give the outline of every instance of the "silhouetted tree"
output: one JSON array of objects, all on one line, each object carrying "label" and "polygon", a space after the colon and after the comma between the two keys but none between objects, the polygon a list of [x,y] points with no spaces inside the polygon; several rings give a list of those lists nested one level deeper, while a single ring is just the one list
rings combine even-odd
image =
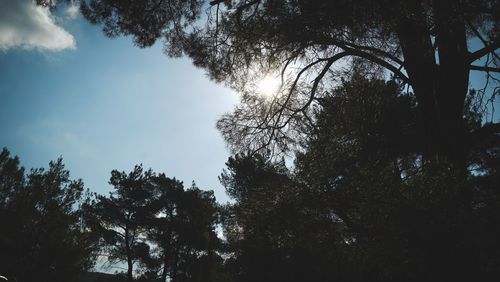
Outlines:
[{"label": "silhouetted tree", "polygon": [[219,241],[214,230],[217,217],[217,205],[212,191],[202,191],[193,185],[190,189],[185,190],[182,183],[175,179],[171,179],[162,174],[151,178],[151,181],[155,188],[155,202],[153,203],[154,215],[149,224],[147,233],[149,241],[156,246],[154,257],[161,269],[161,281],[182,281],[214,281],[214,277],[210,273],[212,264],[210,260],[215,260],[219,257],[215,252]]},{"label": "silhouetted tree", "polygon": [[295,181],[283,162],[271,163],[262,155],[240,155],[229,159],[226,169],[220,178],[228,193],[235,203],[225,206],[223,213],[223,222],[224,232],[231,252],[227,264],[228,270],[233,273],[232,281],[337,281],[346,276],[349,271],[347,265],[343,261],[347,247],[343,233],[344,225],[335,215],[330,205],[306,185]]},{"label": "silhouetted tree", "polygon": [[109,183],[114,186],[114,191],[110,193],[109,197],[97,195],[96,201],[88,207],[89,219],[89,224],[95,232],[100,233],[108,255],[108,259],[112,262],[126,262],[127,266],[127,281],[133,281],[134,264],[140,262],[141,258],[149,255],[150,248],[146,241],[145,234],[147,223],[147,219],[151,212],[151,204],[153,200],[153,187],[149,181],[153,174],[151,170],[144,171],[143,167],[138,164],[130,173],[120,172],[116,170],[112,171]]},{"label": "silhouetted tree", "polygon": [[[419,136],[425,134],[415,98],[411,93],[404,93],[401,85],[396,80],[388,81],[354,76],[319,101],[322,105],[315,113],[317,122],[302,152],[298,154],[293,172],[289,171],[283,162],[270,162],[268,156],[256,155],[238,155],[228,161],[226,170],[220,178],[228,194],[235,202],[226,206],[223,211],[223,225],[230,252],[225,265],[233,273],[232,281],[402,281],[482,280],[499,275],[498,260],[500,245],[493,238],[500,236],[498,176],[500,144],[498,136],[486,135],[475,137],[484,140],[467,155],[467,178],[447,167],[424,162],[414,148],[421,145]],[[467,132],[475,132],[481,125],[481,116],[473,107],[473,96],[468,97],[464,114]]]},{"label": "silhouetted tree", "polygon": [[[500,144],[497,136],[483,137],[482,147],[473,149],[466,159],[468,169],[466,178],[445,166],[438,166],[422,161],[422,157],[411,148],[417,144],[423,128],[415,99],[409,94],[402,93],[399,85],[393,81],[369,80],[357,76],[333,90],[331,95],[322,100],[323,108],[318,112],[316,134],[311,136],[304,153],[298,155],[296,165],[298,177],[330,203],[334,212],[345,224],[352,237],[350,254],[362,281],[480,280],[499,275],[500,268],[492,266],[497,262],[500,246],[490,237],[499,235],[497,212],[500,208],[499,190],[491,188],[497,180],[499,165],[497,161]],[[470,96],[464,114],[467,132],[473,132],[480,127],[481,119],[472,106]]]},{"label": "silhouetted tree", "polygon": [[[253,152],[268,148],[285,151],[299,147],[303,150],[297,161],[297,178],[291,177],[278,166],[248,157],[251,161],[233,161],[234,172],[222,177],[236,204],[228,207],[225,225],[228,240],[235,249],[228,265],[234,269],[238,279],[273,280],[302,277],[292,262],[305,256],[290,255],[295,246],[322,249],[308,245],[315,241],[306,230],[296,231],[296,226],[308,222],[300,216],[302,208],[309,206],[301,200],[312,198],[311,210],[323,216],[328,214],[333,231],[324,232],[326,238],[341,238],[330,249],[347,249],[347,280],[375,281],[479,280],[500,275],[498,265],[499,205],[499,123],[481,124],[480,108],[497,98],[499,65],[499,28],[500,0],[447,0],[369,1],[338,0],[332,1],[310,0],[160,1],[143,1],[83,0],[81,9],[85,17],[95,24],[101,25],[108,36],[131,35],[140,47],[151,46],[158,38],[165,38],[165,50],[171,55],[187,54],[196,65],[207,70],[212,79],[224,82],[242,92],[242,104],[219,121],[217,126],[234,150]],[[281,72],[283,87],[277,95],[268,98],[255,94],[254,80],[270,72]],[[469,92],[470,71],[481,71],[486,77],[484,88]],[[340,79],[353,73],[361,75],[343,83]],[[400,93],[403,86],[411,86],[411,94]],[[202,7],[207,7],[208,16],[201,16]],[[258,273],[267,273],[267,278],[255,277]],[[324,255],[332,262],[339,257]]]},{"label": "silhouetted tree", "polygon": [[96,245],[91,234],[86,231],[79,205],[86,200],[82,194],[84,187],[82,180],[70,180],[69,171],[65,170],[61,159],[50,163],[48,169],[32,169],[26,176],[24,169],[19,166],[19,161],[17,157],[11,157],[7,149],[3,149],[0,156],[0,273],[5,276],[11,281],[63,281],[74,280],[82,273],[92,267],[95,260],[94,252]]},{"label": "silhouetted tree", "polygon": [[216,252],[219,240],[214,230],[217,218],[217,207],[212,191],[202,191],[194,186],[185,190],[181,181],[166,177],[165,174],[156,174],[150,170],[145,171],[141,166],[136,166],[131,173],[112,171],[110,182],[115,188],[109,197],[97,196],[95,201],[87,206],[87,223],[102,239],[103,245],[111,262],[123,261],[127,263],[126,280],[134,281],[134,272],[139,273],[137,281],[215,281],[221,264],[221,259]]}]

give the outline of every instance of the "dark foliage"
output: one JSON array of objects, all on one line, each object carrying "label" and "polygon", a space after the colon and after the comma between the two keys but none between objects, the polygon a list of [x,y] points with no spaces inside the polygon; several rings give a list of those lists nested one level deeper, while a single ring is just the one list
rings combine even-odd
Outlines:
[{"label": "dark foliage", "polygon": [[219,241],[214,230],[217,217],[217,209],[213,192],[200,190],[194,186],[186,190],[180,181],[168,178],[163,174],[156,174],[149,170],[145,172],[141,166],[137,166],[129,173],[113,171],[110,181],[115,190],[107,197],[98,195],[95,200],[87,206],[88,224],[102,239],[103,248],[111,262],[125,262],[127,266],[126,281],[133,281],[135,276],[139,276],[139,281],[195,281],[213,281],[217,275],[215,268],[221,263],[220,258],[215,252]]},{"label": "dark foliage", "polygon": [[[310,110],[342,76],[353,71],[377,78],[389,73],[413,89],[423,129],[420,148],[426,159],[445,158],[457,169],[465,170],[465,159],[471,146],[462,115],[466,102],[471,71],[484,72],[487,84],[476,92],[483,107],[498,94],[499,55],[497,51],[500,46],[499,29],[500,2],[496,0],[470,1],[443,0],[439,1],[422,0],[398,1],[337,0],[333,1],[312,0],[194,1],[129,1],[90,0],[82,2],[82,12],[92,23],[101,25],[108,36],[132,35],[139,46],[148,46],[159,39],[165,39],[167,52],[175,54],[186,53],[196,65],[202,67],[217,81],[224,81],[244,94],[241,103],[234,112],[223,117],[217,125],[230,145],[237,151],[253,150],[258,151],[270,146],[283,151],[294,149],[303,135],[303,127],[314,123]],[[284,77],[282,91],[267,102],[254,93],[252,82],[269,72],[280,72]],[[199,15],[205,6],[208,16]]]},{"label": "dark foliage", "polygon": [[89,226],[97,233],[101,235],[109,260],[113,262],[122,261],[127,262],[127,277],[130,282],[133,278],[134,264],[149,253],[149,246],[141,235],[145,232],[146,224],[150,211],[149,207],[153,199],[153,189],[148,180],[152,175],[152,171],[143,171],[142,166],[136,166],[133,171],[128,174],[124,172],[112,171],[109,183],[113,185],[115,190],[107,197],[98,195],[95,201],[85,207],[87,212]]},{"label": "dark foliage", "polygon": [[[498,198],[500,191],[492,188],[498,181],[498,151],[500,146],[498,135],[490,136],[482,146],[473,150],[467,157],[468,170],[465,176],[461,171],[452,169],[444,162],[425,162],[415,149],[422,131],[422,120],[418,119],[416,101],[409,94],[402,94],[395,83],[354,77],[352,81],[345,82],[323,101],[324,107],[318,114],[318,125],[317,134],[311,138],[304,153],[299,155],[296,163],[298,177],[317,191],[323,194],[354,238],[350,255],[355,262],[362,279],[368,281],[433,281],[446,280],[457,281],[480,280],[499,275],[500,268],[493,266],[497,263],[500,247],[492,238],[500,235],[498,227],[500,222],[496,215],[500,209]],[[481,118],[468,107],[463,117],[467,122],[467,131],[473,132],[480,127]],[[484,201],[484,197],[492,200]]]},{"label": "dark foliage", "polygon": [[0,224],[1,228],[0,241],[0,274],[5,276],[12,281],[64,281],[73,280],[92,266],[94,261],[95,242],[86,230],[83,224],[80,206],[85,200],[83,193],[84,186],[82,180],[70,180],[68,171],[64,169],[62,158],[50,163],[48,169],[33,169],[26,175],[24,168],[20,167],[18,158],[10,156],[9,152],[4,148],[0,155]]},{"label": "dark foliage", "polygon": [[223,216],[223,226],[231,254],[227,264],[228,270],[233,274],[232,281],[328,281],[342,279],[348,271],[342,261],[345,257],[346,250],[343,235],[344,225],[336,216],[328,203],[305,185],[294,181],[283,163],[268,163],[264,157],[243,155],[232,158],[227,162],[228,170],[223,173],[220,179],[235,202],[224,207]]},{"label": "dark foliage", "polygon": [[[231,252],[227,266],[235,281],[481,281],[500,275],[498,264],[500,245],[494,238],[500,236],[498,175],[500,143],[497,136],[488,138],[467,157],[468,170],[465,177],[460,171],[450,170],[448,165],[423,161],[418,147],[423,134],[415,99],[410,93],[402,93],[400,85],[394,81],[372,80],[354,76],[321,100],[322,108],[316,113],[317,121],[315,132],[304,146],[305,150],[297,155],[294,172],[289,171],[282,162],[270,162],[268,156],[256,155],[239,155],[229,160],[221,179],[228,193],[236,202],[224,208],[224,229]],[[470,133],[480,128],[481,117],[468,108],[464,115]]]}]

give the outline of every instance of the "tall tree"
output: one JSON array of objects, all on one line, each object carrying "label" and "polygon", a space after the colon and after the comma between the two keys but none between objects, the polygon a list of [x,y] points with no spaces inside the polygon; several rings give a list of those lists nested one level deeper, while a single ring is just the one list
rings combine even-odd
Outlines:
[{"label": "tall tree", "polygon": [[151,212],[151,206],[153,191],[152,186],[149,181],[153,173],[151,170],[144,171],[143,167],[138,165],[129,173],[112,170],[109,183],[114,186],[114,191],[107,197],[98,195],[95,202],[88,206],[88,217],[89,225],[102,236],[103,242],[108,252],[108,257],[110,261],[124,261],[127,265],[127,281],[133,281],[134,265],[138,262],[145,256],[149,255],[149,246],[146,242],[145,237],[145,229],[148,217]]},{"label": "tall tree", "polygon": [[[219,240],[214,230],[217,217],[217,205],[212,191],[202,191],[194,186],[186,190],[181,182],[175,179],[171,179],[162,174],[152,177],[155,188],[154,216],[149,223],[148,238],[151,243],[156,246],[155,257],[161,267],[161,281],[181,281],[197,281],[195,277],[203,277],[203,281],[213,281],[214,277],[210,273],[215,266],[211,264],[209,260],[219,258],[215,253]],[[207,264],[205,268],[197,267],[199,260]]]},{"label": "tall tree", "polygon": [[[437,167],[422,161],[422,157],[410,149],[418,138],[406,138],[421,135],[423,121],[419,118],[417,104],[413,96],[402,92],[400,87],[394,81],[368,80],[362,77],[355,77],[350,81],[346,81],[322,101],[324,107],[317,114],[317,134],[311,137],[304,152],[298,156],[296,166],[299,179],[311,186],[311,190],[323,192],[323,198],[330,202],[334,212],[346,225],[353,239],[351,257],[356,263],[358,272],[368,281],[414,281],[437,280],[479,280],[498,275],[500,268],[491,266],[497,261],[499,246],[491,238],[499,235],[497,211],[500,207],[498,200],[499,189],[491,189],[498,177],[498,162],[492,160],[498,157],[498,136],[482,137],[482,145],[473,149],[466,159],[468,169],[466,179],[446,167]],[[467,132],[472,132],[481,126],[481,118],[468,99],[464,117]]]},{"label": "tall tree", "polygon": [[219,241],[214,230],[217,217],[217,205],[212,191],[202,191],[194,186],[186,190],[180,181],[166,177],[163,173],[157,174],[150,170],[145,171],[139,164],[129,173],[113,170],[110,182],[115,190],[107,197],[98,195],[94,203],[90,203],[86,208],[88,225],[102,238],[104,248],[108,253],[108,257],[111,262],[125,262],[127,266],[126,280],[134,281],[134,273],[142,273],[138,279],[160,281],[200,281],[200,277],[205,281],[213,281],[215,276],[211,274],[220,263],[216,260],[220,257],[215,253]]},{"label": "tall tree", "polygon": [[238,155],[227,162],[227,167],[220,179],[234,203],[226,205],[223,212],[223,227],[231,252],[227,264],[233,275],[231,281],[338,281],[349,273],[348,263],[344,263],[346,257],[344,252],[348,247],[343,236],[344,225],[333,213],[331,206],[320,192],[310,190],[307,184],[297,182],[282,162],[273,163],[268,161],[266,157],[259,155]]},{"label": "tall tree", "polygon": [[4,149],[0,154],[0,274],[14,281],[62,281],[75,280],[79,275],[92,267],[95,260],[94,252],[96,247],[96,243],[83,224],[80,206],[84,199],[83,191],[84,187],[82,180],[71,180],[68,172],[64,167],[61,159],[50,163],[48,169],[32,169],[26,176],[23,168],[19,166],[19,161],[17,157],[10,157],[8,150]]}]

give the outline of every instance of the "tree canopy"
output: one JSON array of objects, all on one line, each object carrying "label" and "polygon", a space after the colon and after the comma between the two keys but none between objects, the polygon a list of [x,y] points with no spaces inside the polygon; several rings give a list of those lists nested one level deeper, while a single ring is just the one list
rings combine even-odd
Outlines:
[{"label": "tree canopy", "polygon": [[11,157],[9,151],[4,148],[0,154],[0,275],[4,275],[13,281],[64,281],[73,280],[93,266],[95,259],[94,255],[97,245],[92,235],[83,226],[81,205],[87,200],[84,194],[84,186],[82,180],[70,180],[69,172],[65,169],[61,159],[51,162],[48,169],[33,169],[26,174],[17,157]]},{"label": "tree canopy", "polygon": [[[345,81],[322,100],[323,107],[315,113],[317,121],[316,129],[304,146],[304,151],[298,154],[293,170],[287,169],[283,162],[270,162],[268,156],[254,155],[239,155],[230,159],[221,180],[235,203],[225,207],[224,225],[228,241],[233,247],[232,273],[234,281],[305,281],[404,281],[481,280],[498,275],[500,269],[495,266],[500,248],[495,239],[499,234],[499,189],[493,187],[498,180],[498,143],[491,137],[486,139],[467,156],[467,178],[448,168],[424,162],[421,156],[408,149],[415,145],[406,136],[421,133],[421,122],[418,118],[417,100],[411,95],[403,92],[401,86],[394,81],[372,80],[355,76],[351,81]],[[475,131],[481,124],[481,118],[467,102],[465,117],[468,132]]]},{"label": "tree canopy", "polygon": [[[213,79],[225,82],[244,93],[241,105],[220,120],[218,126],[230,145],[237,150],[258,150],[273,144],[279,150],[289,150],[303,134],[304,126],[315,122],[310,110],[345,74],[355,70],[373,76],[389,74],[411,87],[416,98],[424,132],[419,153],[424,154],[426,159],[443,158],[463,169],[465,152],[471,148],[470,136],[466,134],[462,115],[468,90],[471,70],[484,72],[488,81],[498,85],[499,59],[497,51],[500,46],[499,27],[500,2],[496,0],[480,1],[432,1],[428,0],[394,1],[308,0],[274,1],[270,0],[212,1],[130,1],[90,0],[81,2],[81,11],[92,23],[101,25],[108,36],[131,35],[139,47],[149,46],[161,38],[169,55],[187,54],[195,64],[205,69]],[[282,93],[274,96],[270,101],[255,95],[250,86],[256,78],[270,72],[282,73],[283,82]],[[499,87],[486,87],[475,92],[478,100],[484,103],[496,97]]]},{"label": "tree canopy", "polygon": [[[415,98],[402,92],[394,81],[367,80],[361,77],[356,77],[332,91],[332,95],[325,98],[323,110],[317,113],[318,126],[317,134],[311,137],[304,152],[297,157],[296,165],[298,178],[323,196],[346,226],[355,241],[349,254],[361,267],[360,272],[374,280],[387,281],[458,280],[483,279],[498,272],[498,268],[490,268],[498,254],[492,249],[499,249],[490,236],[497,233],[498,218],[491,211],[499,209],[498,189],[491,189],[490,185],[496,181],[498,164],[492,160],[498,158],[499,143],[492,137],[486,138],[466,157],[468,169],[465,177],[459,172],[448,167],[424,162],[421,156],[407,149],[414,145],[412,139],[406,140],[405,136],[411,136],[421,131]],[[481,126],[481,118],[467,101],[465,115],[467,132],[472,132]],[[486,245],[491,246],[490,250],[482,249]],[[485,194],[492,201],[484,201]]]},{"label": "tree canopy", "polygon": [[184,189],[183,183],[175,179],[167,178],[164,173],[157,174],[150,170],[145,170],[138,164],[130,173],[113,170],[109,182],[115,187],[109,196],[96,195],[95,199],[86,206],[88,225],[101,239],[103,253],[111,263],[126,262],[126,281],[133,281],[138,277],[147,281],[197,281],[203,277],[205,282],[213,280],[216,275],[213,269],[220,264],[219,257],[215,252],[219,245],[219,240],[214,230],[217,217],[217,207],[212,191],[203,191],[194,186],[188,189]]}]

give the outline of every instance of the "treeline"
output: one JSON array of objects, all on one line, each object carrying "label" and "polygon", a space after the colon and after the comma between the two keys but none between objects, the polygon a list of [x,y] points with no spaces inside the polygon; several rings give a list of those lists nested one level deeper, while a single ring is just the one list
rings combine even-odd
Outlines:
[{"label": "treeline", "polygon": [[[16,281],[76,281],[79,274],[89,270],[98,256],[106,256],[111,262],[125,264],[126,271],[112,279],[119,281],[409,281],[481,281],[500,276],[500,137],[483,130],[481,114],[474,106],[474,95],[469,95],[464,117],[470,137],[465,170],[457,169],[445,159],[429,160],[419,154],[423,132],[414,95],[403,91],[399,83],[354,76],[320,100],[321,107],[316,109],[314,126],[303,131],[308,137],[301,151],[296,153],[293,169],[286,166],[284,160],[273,158],[272,152],[240,154],[230,158],[219,179],[234,202],[221,205],[216,203],[212,192],[203,191],[193,186],[186,189],[180,181],[138,166],[128,173],[113,170],[110,181],[114,188],[109,196],[84,193],[82,181],[71,181],[60,160],[51,163],[48,170],[33,170],[26,174],[17,161],[5,149],[0,156],[0,222],[2,229],[0,240],[0,273]],[[218,236],[217,229],[222,229],[223,236]]]},{"label": "treeline", "polygon": [[0,274],[12,281],[77,281],[99,260],[104,259],[113,264],[125,264],[126,272],[115,277],[113,281],[175,281],[218,281],[215,267],[222,264],[222,258],[216,252],[221,248],[221,242],[214,230],[218,221],[218,208],[212,191],[202,191],[194,185],[185,190],[182,182],[137,166],[129,173],[112,171],[109,183],[114,187],[108,197],[85,191],[82,180],[70,180],[69,173],[64,167],[61,159],[50,163],[48,170],[40,169],[31,170],[26,176],[17,157],[11,157],[8,150],[4,148],[0,156],[0,224],[2,232],[0,238]]}]

